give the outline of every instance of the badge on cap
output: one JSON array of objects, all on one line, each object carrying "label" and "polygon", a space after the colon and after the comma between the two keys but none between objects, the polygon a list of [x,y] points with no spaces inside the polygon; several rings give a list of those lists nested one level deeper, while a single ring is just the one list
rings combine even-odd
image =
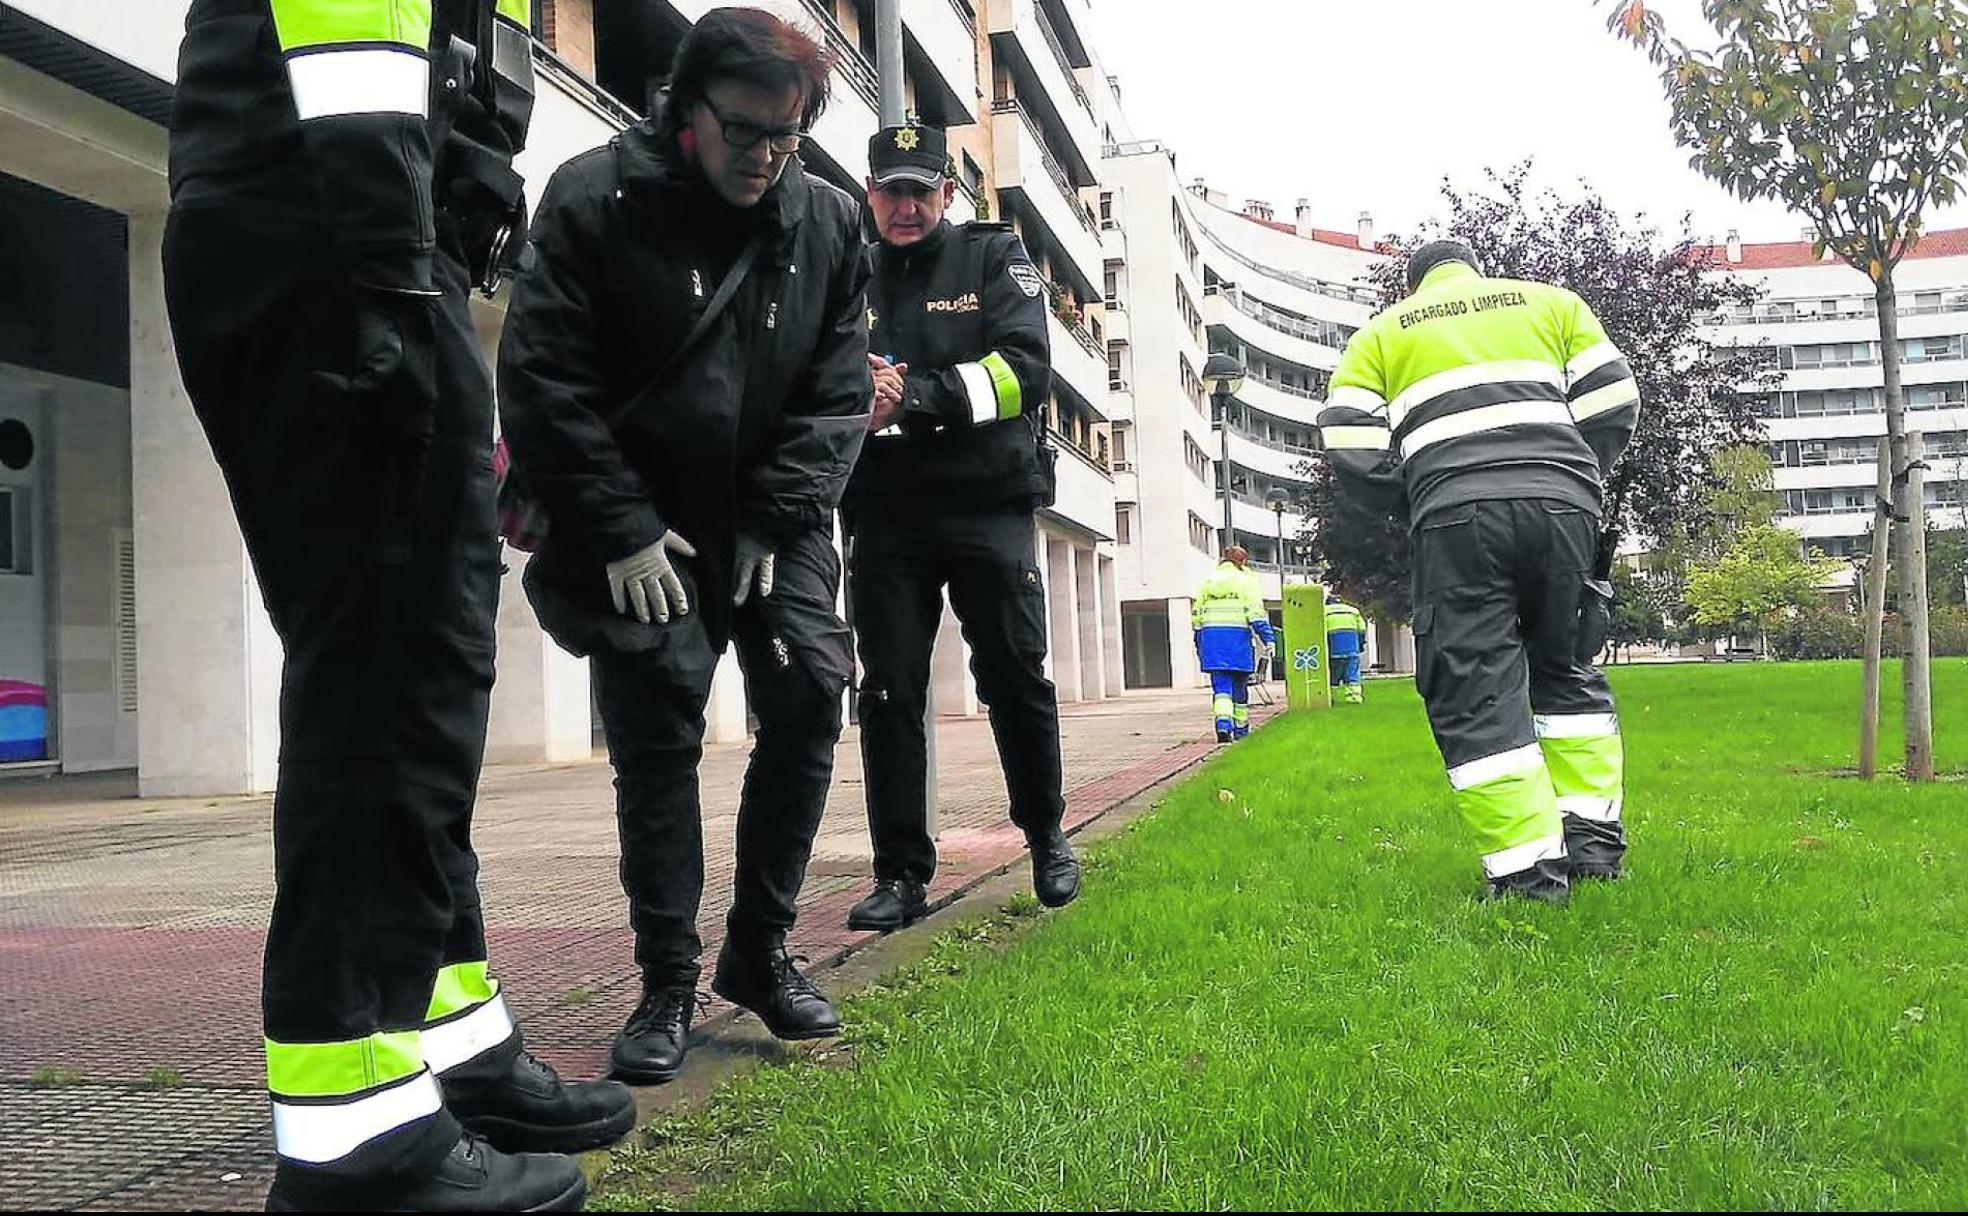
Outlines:
[{"label": "badge on cap", "polygon": [[896,131],[894,140],[896,148],[903,151],[913,151],[920,145],[920,134],[914,127],[903,127]]}]

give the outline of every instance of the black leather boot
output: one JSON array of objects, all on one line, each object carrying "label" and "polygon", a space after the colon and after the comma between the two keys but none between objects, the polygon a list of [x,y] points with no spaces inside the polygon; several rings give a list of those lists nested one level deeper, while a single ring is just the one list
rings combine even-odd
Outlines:
[{"label": "black leather boot", "polygon": [[566,1083],[550,1068],[522,1048],[498,1077],[471,1076],[469,1063],[440,1078],[445,1104],[469,1132],[482,1136],[501,1152],[582,1152],[614,1143],[635,1127],[636,1099],[627,1086],[614,1081]]},{"label": "black leather boot", "polygon": [[1560,858],[1535,863],[1529,868],[1490,880],[1489,895],[1491,899],[1519,898],[1559,905],[1567,904],[1569,898],[1568,859]]},{"label": "black leather boot", "polygon": [[681,1069],[697,999],[694,985],[670,984],[645,988],[640,1002],[616,1038],[611,1053],[612,1075],[632,1084],[659,1084],[673,1080]]},{"label": "black leather boot", "polygon": [[1058,908],[1070,903],[1078,894],[1081,876],[1080,864],[1064,832],[1055,829],[1054,833],[1030,844],[1034,890],[1041,903],[1048,908]]},{"label": "black leather boot", "polygon": [[331,1194],[304,1180],[304,1171],[281,1161],[266,1200],[266,1211],[534,1212],[539,1211],[581,1211],[586,1199],[588,1183],[574,1158],[557,1154],[504,1154],[475,1135],[465,1134],[431,1174],[411,1184],[385,1191],[359,1193],[339,1189]]},{"label": "black leather boot", "polygon": [[787,953],[782,940],[753,945],[735,945],[729,938],[721,948],[711,986],[714,993],[756,1014],[776,1038],[793,1041],[832,1037],[840,1032],[840,1019],[836,1008],[796,965],[801,960]]},{"label": "black leather boot", "polygon": [[851,930],[888,932],[902,928],[927,915],[926,888],[923,884],[903,879],[878,879],[872,893],[854,905],[849,914],[847,924]]},{"label": "black leather boot", "polygon": [[1567,813],[1563,820],[1570,875],[1573,879],[1615,880],[1621,877],[1626,843],[1622,824],[1618,822],[1602,822]]}]

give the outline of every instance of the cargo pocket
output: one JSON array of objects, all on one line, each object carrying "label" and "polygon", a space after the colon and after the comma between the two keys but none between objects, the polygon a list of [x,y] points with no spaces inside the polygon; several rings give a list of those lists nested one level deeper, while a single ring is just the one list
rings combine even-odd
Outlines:
[{"label": "cargo pocket", "polygon": [[1418,693],[1426,700],[1432,696],[1437,682],[1435,678],[1438,664],[1433,635],[1436,615],[1436,604],[1425,603],[1418,606],[1413,624],[1416,652],[1415,682]]},{"label": "cargo pocket", "polygon": [[1574,662],[1580,667],[1591,667],[1610,635],[1610,617],[1615,595],[1610,581],[1587,577],[1582,585],[1574,648]]}]

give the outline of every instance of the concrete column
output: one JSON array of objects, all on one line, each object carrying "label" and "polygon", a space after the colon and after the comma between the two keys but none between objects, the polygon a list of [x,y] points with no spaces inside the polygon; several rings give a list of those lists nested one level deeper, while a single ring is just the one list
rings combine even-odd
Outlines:
[{"label": "concrete column", "polygon": [[1207,678],[1201,671],[1195,649],[1194,632],[1191,626],[1192,601],[1187,596],[1168,600],[1171,687],[1179,689],[1201,687],[1207,685]]},{"label": "concrete column", "polygon": [[1053,655],[1053,678],[1060,703],[1081,701],[1080,633],[1073,544],[1066,540],[1046,536],[1046,582],[1051,648]]},{"label": "concrete column", "polygon": [[138,638],[138,756],[140,793],[144,796],[182,796],[263,792],[273,788],[277,774],[279,686],[282,654],[259,594],[221,475],[182,386],[164,304],[161,265],[162,213],[148,212],[130,216],[132,478]]},{"label": "concrete column", "polygon": [[520,584],[525,555],[507,549],[505,556],[509,568],[503,582],[497,622],[498,665],[488,730],[486,762],[490,764],[559,763],[586,760],[594,754],[589,663],[563,651],[541,630]]},{"label": "concrete column", "polygon": [[720,662],[706,709],[706,743],[743,743],[748,737],[748,703],[745,695],[743,677],[733,649],[729,649]]},{"label": "concrete column", "polygon": [[1089,547],[1074,547],[1073,554],[1075,564],[1076,602],[1079,621],[1078,637],[1082,699],[1092,701],[1104,699],[1106,682],[1105,673],[1106,650],[1103,637],[1104,619],[1095,550]]},{"label": "concrete column", "polygon": [[1116,562],[1112,557],[1097,557],[1101,615],[1103,623],[1104,679],[1103,691],[1108,698],[1121,697],[1125,692],[1125,664],[1123,646],[1123,626],[1121,606],[1117,590]]},{"label": "concrete column", "polygon": [[970,668],[970,651],[961,634],[961,626],[946,596],[932,658],[931,677],[932,698],[935,711],[940,716],[974,716],[980,711],[974,676]]}]

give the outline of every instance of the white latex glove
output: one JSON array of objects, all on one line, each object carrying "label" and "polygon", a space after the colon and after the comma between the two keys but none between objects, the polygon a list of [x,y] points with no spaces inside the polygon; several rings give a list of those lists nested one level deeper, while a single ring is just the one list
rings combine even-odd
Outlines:
[{"label": "white latex glove", "polygon": [[742,533],[738,536],[735,556],[736,578],[735,604],[744,605],[755,584],[760,598],[768,597],[772,593],[775,573],[775,555],[764,541],[749,534]]},{"label": "white latex glove", "polygon": [[658,542],[629,557],[607,565],[606,572],[616,612],[633,616],[643,623],[667,623],[673,615],[686,615],[689,609],[681,581],[670,560],[669,553],[674,552],[690,558],[697,556],[697,550],[674,531],[668,531]]}]

